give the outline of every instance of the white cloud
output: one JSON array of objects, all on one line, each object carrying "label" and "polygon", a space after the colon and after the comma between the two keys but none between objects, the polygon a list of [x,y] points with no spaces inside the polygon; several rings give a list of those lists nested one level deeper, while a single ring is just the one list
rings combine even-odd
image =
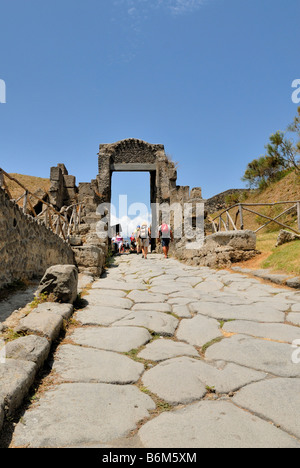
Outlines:
[{"label": "white cloud", "polygon": [[203,0],[172,0],[168,1],[168,7],[171,11],[172,13],[177,15],[180,14],[188,12],[192,12],[199,8],[203,3]]},{"label": "white cloud", "polygon": [[133,16],[146,16],[149,11],[155,9],[163,9],[168,11],[175,15],[178,15],[195,11],[203,4],[205,0],[115,0],[114,5],[117,6],[124,5],[126,6],[128,15]]}]

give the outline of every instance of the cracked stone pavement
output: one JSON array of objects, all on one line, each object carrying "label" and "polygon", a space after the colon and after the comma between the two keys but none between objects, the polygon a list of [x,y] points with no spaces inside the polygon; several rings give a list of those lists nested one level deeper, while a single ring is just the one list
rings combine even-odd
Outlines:
[{"label": "cracked stone pavement", "polygon": [[172,259],[165,260],[163,256],[152,254],[145,260],[135,255],[117,257],[105,277],[96,280],[84,298],[88,304],[73,315],[77,325],[71,328],[55,352],[51,372],[52,384],[41,392],[25,413],[15,428],[12,443],[13,447],[135,447],[158,448],[243,447],[300,447],[300,364],[293,363],[292,356],[297,352],[292,343],[300,338],[300,293],[290,289],[276,287],[246,275],[188,266]]}]

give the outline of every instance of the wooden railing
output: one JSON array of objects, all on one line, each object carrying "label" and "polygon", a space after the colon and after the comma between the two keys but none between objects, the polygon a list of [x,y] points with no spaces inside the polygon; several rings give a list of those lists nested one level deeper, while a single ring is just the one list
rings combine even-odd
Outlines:
[{"label": "wooden railing", "polygon": [[[43,223],[55,233],[67,241],[72,234],[76,234],[78,231],[78,227],[81,223],[82,207],[82,203],[74,204],[70,206],[62,208],[59,213],[49,202],[42,199],[28,189],[18,180],[7,173],[0,167],[0,187],[5,190],[11,200],[19,204],[22,199],[23,201],[22,208],[24,213],[32,215],[37,221]],[[12,181],[25,191],[17,200],[13,198],[11,194],[7,183],[6,178]],[[41,204],[42,208],[41,212],[37,214],[30,200],[31,197],[36,200]]]},{"label": "wooden railing", "polygon": [[[211,221],[214,232],[219,232],[223,230],[227,231],[232,230],[245,230],[244,221],[244,211],[249,212],[265,219],[268,221],[253,232],[257,233],[258,232],[273,222],[286,229],[288,229],[299,235],[300,235],[300,200],[297,201],[281,201],[283,202],[249,204],[245,203],[236,204],[228,208],[222,212]],[[274,218],[258,212],[249,207],[272,207],[282,205],[288,205],[286,204],[292,205],[287,209],[286,209]],[[278,221],[280,217],[292,211],[293,210],[297,210],[297,224],[298,230],[295,229],[279,221]],[[234,220],[229,212],[235,209],[237,209]]]}]

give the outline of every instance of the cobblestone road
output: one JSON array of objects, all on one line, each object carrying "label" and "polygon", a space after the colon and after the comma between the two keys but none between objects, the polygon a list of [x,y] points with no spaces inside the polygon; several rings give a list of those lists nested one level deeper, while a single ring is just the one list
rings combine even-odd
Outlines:
[{"label": "cobblestone road", "polygon": [[118,257],[105,277],[95,281],[85,297],[88,305],[75,313],[76,326],[71,327],[64,340],[56,350],[50,376],[52,384],[41,392],[37,401],[30,406],[15,428],[12,446],[41,447],[136,447],[159,448],[238,447],[300,447],[300,366],[295,341],[300,339],[300,293],[287,289],[280,289],[245,275],[186,266],[172,259],[165,260],[161,255],[151,255],[145,260],[135,255]]}]

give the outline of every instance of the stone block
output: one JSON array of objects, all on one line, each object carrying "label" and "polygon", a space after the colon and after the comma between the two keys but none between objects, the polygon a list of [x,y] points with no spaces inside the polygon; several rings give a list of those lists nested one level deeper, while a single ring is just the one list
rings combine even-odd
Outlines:
[{"label": "stone block", "polygon": [[70,245],[73,246],[81,246],[82,244],[82,240],[81,236],[71,236],[69,239]]},{"label": "stone block", "polygon": [[75,176],[69,175],[65,175],[63,176],[65,187],[68,188],[75,188],[76,180]]},{"label": "stone block", "polygon": [[6,415],[9,416],[18,408],[27,394],[32,384],[33,384],[37,368],[35,363],[12,359],[6,359],[6,361],[0,365],[0,382],[1,394],[4,398],[5,404],[4,410]]},{"label": "stone block", "polygon": [[52,294],[57,302],[72,303],[76,300],[78,292],[77,290],[78,286],[78,272],[77,268],[73,265],[56,265],[47,269],[45,274],[40,283],[40,285],[37,290],[37,296],[44,293]]},{"label": "stone block", "polygon": [[289,287],[297,289],[300,289],[300,277],[295,277],[297,278],[292,278],[288,280],[287,279],[286,285]]},{"label": "stone block", "polygon": [[58,167],[51,167],[50,172],[50,180],[53,181],[58,181],[62,180],[62,172],[60,168]]},{"label": "stone block", "polygon": [[80,271],[87,269],[92,273],[96,275],[100,275],[106,260],[105,255],[102,249],[96,246],[89,246],[73,247],[74,254],[75,256],[75,260],[79,270]]},{"label": "stone block", "polygon": [[72,304],[64,303],[65,304],[60,303],[47,302],[40,304],[39,305],[35,310],[35,312],[48,312],[56,314],[67,320],[72,316],[74,309]]},{"label": "stone block", "polygon": [[234,231],[220,232],[207,236],[205,240],[205,245],[210,247],[217,246],[221,247],[224,246],[230,247],[237,250],[256,250],[256,234],[252,231],[246,230],[244,231]]},{"label": "stone block", "polygon": [[64,164],[61,163],[56,166],[61,169],[62,175],[68,175],[68,172]]},{"label": "stone block", "polygon": [[20,320],[19,324],[14,330],[16,333],[35,334],[48,338],[51,341],[55,340],[58,336],[63,325],[63,318],[56,314],[49,312],[33,312],[28,315],[24,318]]},{"label": "stone block", "polygon": [[47,358],[49,354],[50,348],[50,343],[46,338],[34,335],[28,335],[7,343],[6,348],[6,357],[12,359],[24,361],[28,361],[32,362],[37,365],[38,368],[41,367],[44,362]]},{"label": "stone block", "polygon": [[282,229],[279,233],[277,240],[276,247],[283,245],[283,244],[291,242],[296,240],[300,240],[300,236],[296,234],[289,231],[283,230]]}]

